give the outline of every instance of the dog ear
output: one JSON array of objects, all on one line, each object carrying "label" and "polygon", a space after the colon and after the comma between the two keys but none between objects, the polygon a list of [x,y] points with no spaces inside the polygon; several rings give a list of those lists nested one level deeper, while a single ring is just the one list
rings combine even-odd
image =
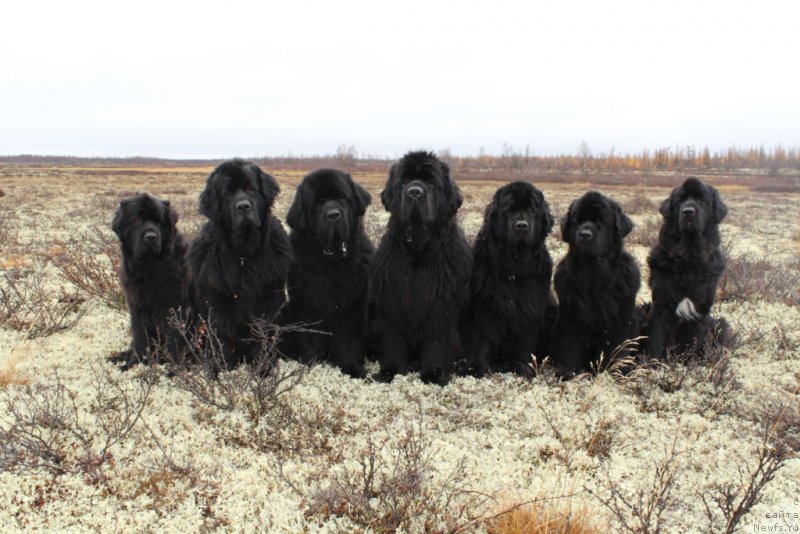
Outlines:
[{"label": "dog ear", "polygon": [[253,164],[253,168],[259,182],[259,190],[265,200],[267,210],[271,208],[276,198],[280,191],[280,187],[274,177],[264,171],[258,166]]},{"label": "dog ear", "polygon": [[161,200],[164,207],[167,221],[167,225],[171,233],[174,233],[178,219],[179,218],[177,213],[171,205],[169,200]]},{"label": "dog ear", "polygon": [[728,212],[728,208],[727,207],[722,200],[718,190],[712,186],[709,187],[712,193],[712,215],[715,223],[719,224],[726,216]]},{"label": "dog ear", "polygon": [[307,223],[303,206],[303,198],[305,194],[305,185],[302,181],[298,186],[296,190],[292,205],[291,205],[286,218],[286,222],[290,228],[297,230],[305,229]]},{"label": "dog ear", "polygon": [[542,235],[546,237],[551,232],[555,222],[548,203],[545,199],[543,193],[537,189],[533,191],[534,205],[534,209],[538,209],[540,212],[540,224],[543,229]]},{"label": "dog ear", "polygon": [[669,218],[671,212],[673,207],[673,200],[676,195],[676,190],[673,190],[670,194],[661,204],[659,208],[660,214],[665,218]]},{"label": "dog ear", "polygon": [[367,207],[371,204],[371,196],[369,192],[356,182],[348,175],[350,180],[355,201],[355,215],[359,217],[364,215]]},{"label": "dog ear", "polygon": [[573,223],[572,219],[573,211],[576,201],[573,201],[568,208],[567,212],[561,220],[560,226],[561,230],[561,236],[563,241],[569,244],[572,244],[572,231]]},{"label": "dog ear", "polygon": [[390,168],[387,181],[383,190],[380,194],[382,204],[387,211],[392,211],[395,203],[395,192],[398,172],[397,166],[399,165],[395,162]]},{"label": "dog ear", "polygon": [[120,240],[122,240],[123,236],[122,222],[123,216],[123,212],[124,206],[128,203],[128,199],[121,201],[116,211],[112,221],[111,228],[113,232],[117,235]]},{"label": "dog ear", "polygon": [[164,241],[170,253],[174,253],[175,241],[175,236],[177,235],[176,226],[178,219],[178,214],[171,206],[169,200],[162,200],[161,202],[165,211],[165,224]]},{"label": "dog ear", "polygon": [[166,215],[169,220],[172,227],[176,227],[175,226],[178,220],[178,214],[171,205],[169,200],[161,200],[162,203],[165,209]]},{"label": "dog ear", "polygon": [[205,189],[204,189],[199,198],[199,213],[205,216],[210,220],[214,220],[217,216],[219,200],[218,187],[218,183],[219,179],[217,173],[214,172],[208,177]]},{"label": "dog ear", "polygon": [[446,218],[454,217],[463,202],[463,196],[455,181],[451,179],[449,165],[442,161],[438,161],[445,182],[449,185],[446,186],[447,188],[445,212]]},{"label": "dog ear", "polygon": [[541,220],[540,224],[542,225],[543,231],[542,235],[545,236],[549,235],[555,223],[555,219],[550,210],[549,204],[545,200],[541,214]]},{"label": "dog ear", "polygon": [[492,227],[497,227],[495,222],[499,208],[500,200],[498,192],[496,192],[491,201],[486,207],[484,213],[484,220],[489,222]]},{"label": "dog ear", "polygon": [[633,221],[624,213],[622,208],[618,203],[614,202],[614,223],[615,235],[618,239],[620,241],[630,234],[634,227]]}]

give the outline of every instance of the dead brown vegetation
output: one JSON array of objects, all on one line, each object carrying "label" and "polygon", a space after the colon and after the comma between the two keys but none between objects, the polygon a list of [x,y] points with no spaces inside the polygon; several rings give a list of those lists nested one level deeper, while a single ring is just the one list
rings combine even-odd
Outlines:
[{"label": "dead brown vegetation", "polygon": [[0,274],[0,326],[6,326],[23,333],[29,338],[45,337],[71,328],[80,320],[84,300],[76,294],[68,292],[63,286],[55,289],[50,287],[43,263],[37,261],[30,266],[7,269]]},{"label": "dead brown vegetation", "polygon": [[530,503],[513,506],[486,521],[487,534],[602,534],[609,531],[609,527],[599,521],[597,511],[586,505],[576,505],[569,501],[565,503],[555,499],[537,499]]},{"label": "dead brown vegetation", "polygon": [[800,259],[796,258],[793,262],[783,265],[776,265],[763,258],[753,258],[744,254],[739,254],[727,258],[727,267],[720,280],[718,289],[721,301],[751,302],[757,300],[767,300],[781,302],[791,306],[800,305]]},{"label": "dead brown vegetation", "polygon": [[111,308],[118,310],[126,310],[125,297],[119,280],[120,264],[120,256],[119,243],[113,235],[96,228],[59,245],[58,254],[54,254],[49,258],[64,279],[88,296],[97,298]]},{"label": "dead brown vegetation", "polygon": [[83,405],[79,400],[79,393],[67,386],[59,373],[55,372],[43,383],[28,383],[0,390],[0,403],[8,416],[0,424],[0,469],[14,471],[33,469],[47,471],[55,475],[70,473],[84,474],[94,481],[102,480],[102,468],[114,459],[112,449],[135,429],[149,400],[154,383],[151,376],[127,384],[112,371],[105,371],[95,368],[93,372],[92,397],[88,405]]}]

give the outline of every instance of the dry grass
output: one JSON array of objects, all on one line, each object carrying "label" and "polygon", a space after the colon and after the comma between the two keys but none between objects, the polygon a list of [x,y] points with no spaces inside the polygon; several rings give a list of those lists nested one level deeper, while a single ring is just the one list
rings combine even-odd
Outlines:
[{"label": "dry grass", "polygon": [[609,532],[609,526],[600,520],[597,511],[586,505],[573,505],[569,502],[565,504],[558,501],[537,500],[537,502],[521,505],[512,506],[507,510],[486,521],[486,528],[487,534],[604,534]]},{"label": "dry grass", "polygon": [[18,369],[19,365],[24,357],[18,346],[0,365],[0,389],[5,388],[11,385],[25,385],[30,383],[30,378]]}]

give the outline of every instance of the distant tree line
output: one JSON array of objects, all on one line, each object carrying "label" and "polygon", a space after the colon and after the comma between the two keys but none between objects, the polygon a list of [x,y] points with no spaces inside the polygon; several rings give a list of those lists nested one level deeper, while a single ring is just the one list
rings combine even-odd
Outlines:
[{"label": "distant tree line", "polygon": [[[800,146],[746,147],[732,146],[726,149],[712,151],[708,147],[682,146],[646,149],[636,153],[617,153],[614,148],[604,152],[594,153],[584,141],[573,154],[537,155],[528,146],[520,151],[505,143],[500,154],[488,154],[481,148],[477,155],[453,155],[449,149],[439,149],[438,153],[456,172],[517,174],[532,173],[538,175],[573,173],[595,174],[622,173],[701,172],[705,174],[761,171],[758,174],[781,175],[796,175],[800,168]],[[308,170],[320,167],[336,167],[350,170],[385,171],[393,159],[383,155],[359,154],[354,145],[341,144],[333,154],[300,156],[290,154],[283,156],[250,158],[268,168],[291,170]],[[16,155],[12,156],[0,156],[0,163],[23,164],[42,164],[72,166],[99,166],[114,165],[137,166],[174,166],[213,165],[222,160],[198,159],[163,159],[147,157],[110,158],[106,157],[86,158],[66,156]]]}]

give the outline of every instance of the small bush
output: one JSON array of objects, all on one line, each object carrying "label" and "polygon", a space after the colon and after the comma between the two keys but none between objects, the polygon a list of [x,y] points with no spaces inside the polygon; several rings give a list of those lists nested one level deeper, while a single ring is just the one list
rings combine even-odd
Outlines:
[{"label": "small bush", "polygon": [[16,243],[16,233],[10,212],[5,206],[0,206],[0,241],[3,245],[3,250],[8,250],[12,244]]},{"label": "small bush", "polygon": [[0,426],[0,469],[16,472],[29,469],[44,470],[56,475],[67,473],[82,473],[90,476],[90,480],[96,482],[102,478],[101,468],[113,459],[111,449],[133,431],[149,401],[154,381],[150,379],[136,380],[133,386],[124,384],[119,377],[95,369],[92,382],[93,396],[87,407],[78,403],[78,392],[68,388],[56,372],[44,383],[28,384],[0,390],[0,403],[7,414]]},{"label": "small bush", "polygon": [[278,347],[282,336],[291,331],[304,331],[303,327],[296,325],[280,326],[269,321],[257,319],[253,321],[252,328],[253,339],[261,343],[261,350],[255,359],[231,371],[221,371],[226,368],[222,345],[210,318],[203,320],[200,327],[195,328],[187,314],[178,309],[170,318],[170,326],[179,334],[184,350],[178,354],[162,353],[155,357],[168,366],[174,386],[189,393],[197,400],[205,405],[226,411],[243,409],[255,424],[265,415],[275,410],[284,408],[281,398],[300,384],[308,369],[303,366],[290,367],[280,361]]},{"label": "small bush", "polygon": [[654,533],[666,532],[666,514],[676,508],[679,503],[678,498],[673,495],[676,477],[683,469],[680,459],[680,453],[673,443],[662,460],[656,463],[651,481],[631,487],[622,480],[613,481],[605,465],[601,464],[604,468],[605,478],[605,486],[602,492],[587,488],[588,492],[610,511],[621,531],[633,533]]},{"label": "small bush", "polygon": [[649,217],[641,224],[635,226],[633,231],[627,239],[627,242],[651,248],[658,244],[659,234],[662,222],[658,217]]},{"label": "small bush", "polygon": [[72,328],[84,314],[81,308],[83,301],[76,293],[69,293],[62,287],[56,292],[46,285],[45,266],[37,261],[32,267],[14,268],[4,271],[0,277],[0,326],[6,326],[25,333],[28,338],[43,337]]},{"label": "small bush", "polygon": [[99,299],[113,309],[120,310],[126,310],[125,296],[119,281],[120,264],[121,260],[118,240],[97,228],[95,231],[85,233],[79,237],[63,244],[63,253],[51,255],[51,260],[63,278],[88,295]]},{"label": "small bush", "polygon": [[719,282],[719,288],[720,300],[724,302],[735,301],[771,300],[793,306],[800,304],[800,260],[796,259],[787,265],[774,264],[764,259],[754,259],[746,255],[738,255],[728,258],[726,268]]},{"label": "small bush", "polygon": [[[385,440],[377,442],[372,433],[368,435],[366,445],[356,453],[352,466],[338,472],[324,482],[317,481],[310,495],[306,496],[306,516],[323,518],[338,517],[346,518],[356,525],[374,532],[387,533],[402,530],[406,532],[456,532],[480,521],[479,507],[490,497],[466,488],[468,474],[463,458],[439,483],[434,480],[436,469],[435,455],[421,424],[405,428],[405,433],[396,441]],[[302,493],[295,485],[295,491]]]},{"label": "small bush", "polygon": [[797,458],[800,450],[800,418],[794,408],[785,404],[770,403],[766,406],[761,416],[761,442],[754,452],[752,461],[743,460],[737,465],[738,479],[730,482],[716,483],[704,489],[700,494],[710,528],[717,532],[732,533],[739,528],[743,518],[762,500],[765,488],[788,461]]},{"label": "small bush", "polygon": [[705,393],[698,400],[697,411],[705,415],[709,413],[727,413],[742,386],[731,364],[731,350],[726,344],[722,344],[712,333],[704,344],[702,359],[693,353],[677,353],[669,351],[661,361],[652,360],[640,365],[618,381],[627,392],[635,396],[640,403],[642,411],[647,412],[658,411],[657,398],[651,395],[654,390],[669,394],[688,389],[699,389]]},{"label": "small bush", "polygon": [[635,192],[633,197],[626,202],[623,203],[624,211],[629,214],[649,214],[658,212],[658,207],[657,203],[653,201],[641,190],[637,189]]}]

